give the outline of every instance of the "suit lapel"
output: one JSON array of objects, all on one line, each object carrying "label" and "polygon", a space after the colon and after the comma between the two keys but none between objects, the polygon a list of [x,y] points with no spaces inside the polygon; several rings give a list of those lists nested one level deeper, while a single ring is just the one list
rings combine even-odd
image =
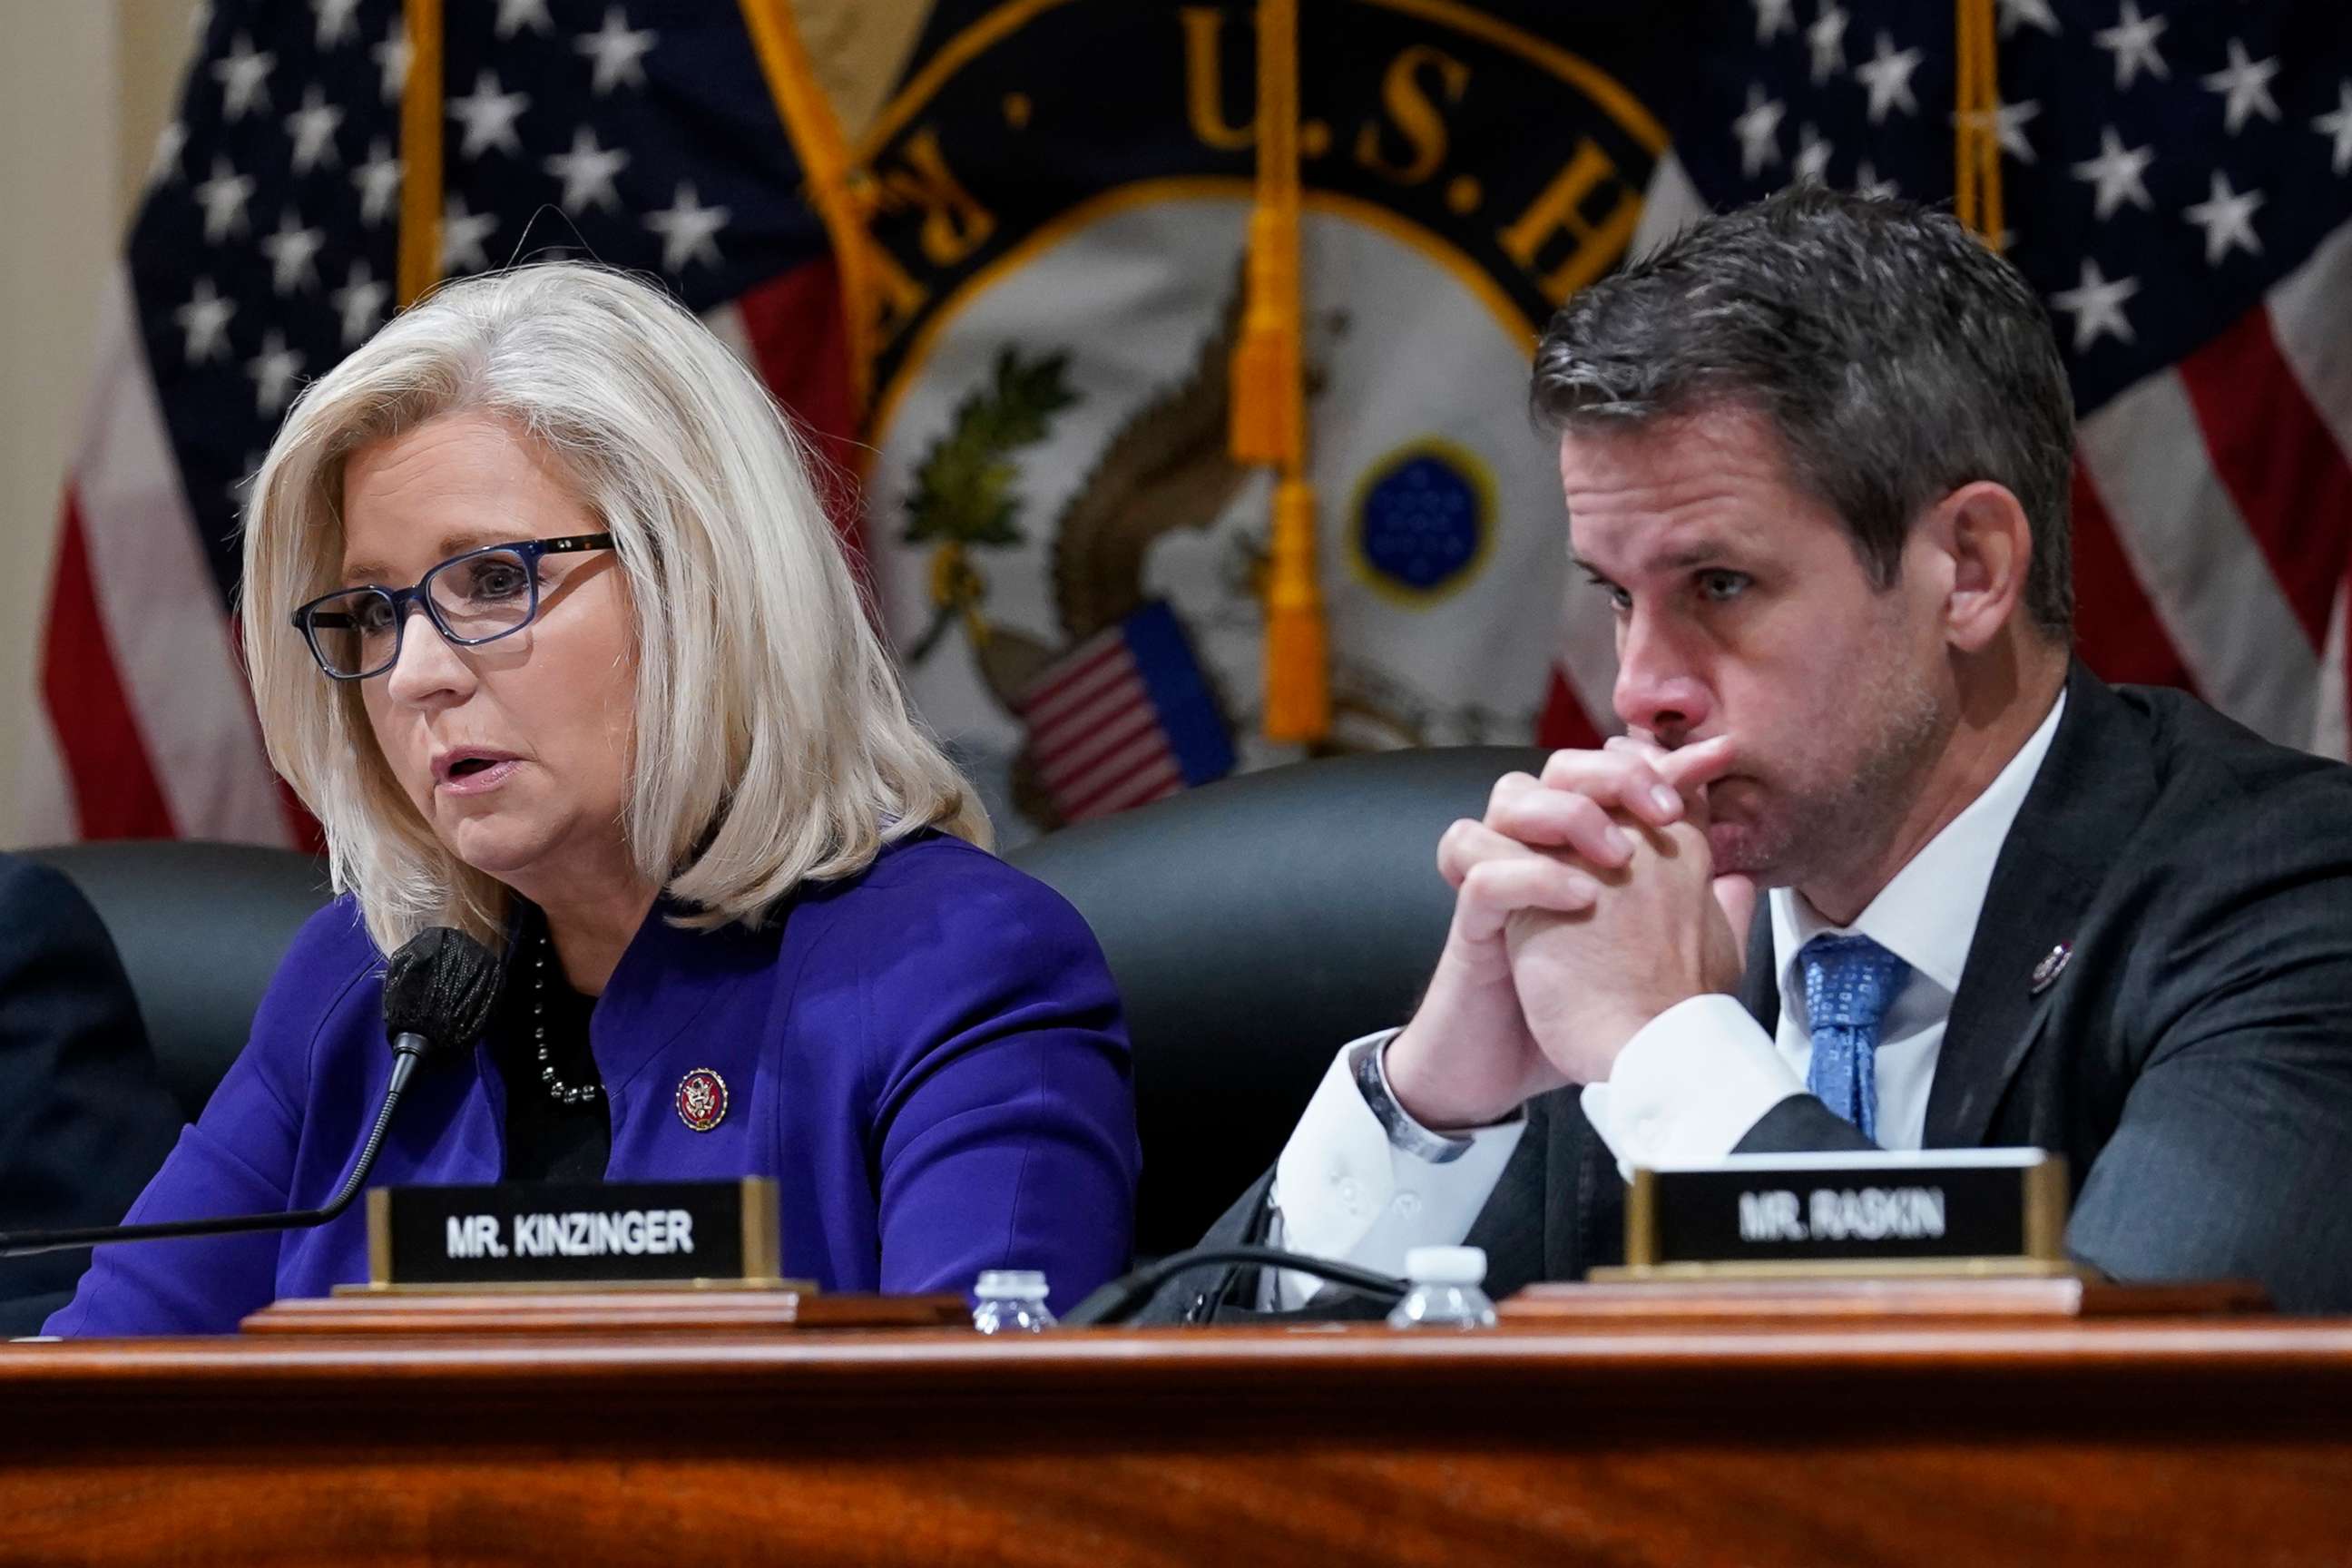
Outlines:
[{"label": "suit lapel", "polygon": [[2049,751],[1998,856],[1937,1060],[1926,1117],[1925,1142],[1929,1148],[1980,1144],[2000,1099],[2039,1030],[2048,993],[2032,994],[2035,966],[2059,944],[2074,942],[2078,923],[2156,795],[2146,747],[2132,714],[2118,695],[2077,662],[2069,673],[2065,710]]},{"label": "suit lapel", "polygon": [[1773,943],[1771,913],[1767,901],[1769,895],[1759,892],[1748,931],[1746,962],[1738,995],[1742,1005],[1758,1021],[1769,1037],[1777,1033],[1780,1012],[1777,959]]}]

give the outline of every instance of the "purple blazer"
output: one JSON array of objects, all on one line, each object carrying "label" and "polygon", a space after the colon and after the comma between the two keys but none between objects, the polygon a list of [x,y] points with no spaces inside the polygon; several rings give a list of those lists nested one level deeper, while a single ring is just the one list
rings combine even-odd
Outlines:
[{"label": "purple blazer", "polygon": [[[961,841],[931,833],[887,848],[858,878],[803,889],[764,930],[682,931],[658,902],[622,957],[591,1017],[591,1046],[610,1098],[613,1180],[773,1176],[779,1186],[784,1272],[839,1291],[967,1291],[983,1268],[1041,1268],[1064,1308],[1127,1266],[1139,1157],[1125,1023],[1097,942],[1076,911],[1045,886]],[[132,1222],[317,1206],[349,1173],[392,1065],[381,1016],[381,957],[345,898],[307,922],[261,1003],[249,1044],[126,1218]],[[68,1336],[224,1332],[274,1299],[320,1296],[367,1274],[363,1203],[330,1225],[302,1231],[100,1247],[74,1299],[48,1320],[46,1332]],[[501,1177],[507,1086],[480,1043],[467,1057],[422,1064],[395,1115],[371,1184],[486,1184]],[[727,1114],[707,1133],[687,1126],[674,1102],[687,1074],[714,1068],[729,1089]]]}]

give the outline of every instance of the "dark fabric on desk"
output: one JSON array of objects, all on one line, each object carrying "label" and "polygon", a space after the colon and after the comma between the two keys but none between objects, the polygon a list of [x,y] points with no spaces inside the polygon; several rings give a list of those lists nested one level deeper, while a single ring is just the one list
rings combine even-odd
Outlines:
[{"label": "dark fabric on desk", "polygon": [[[63,875],[27,860],[0,855],[0,1228],[32,1230],[117,1222],[168,1154],[182,1123],[177,1106],[165,1089],[119,957],[99,917]],[[67,1300],[90,1258],[86,1249],[0,1260],[0,1335],[36,1334],[46,1316]]]},{"label": "dark fabric on desk", "polygon": [[[2107,686],[2077,666],[2053,742],[1999,856],[1936,1067],[1924,1133],[1927,1147],[2037,1146],[2066,1156],[2074,1198],[2067,1247],[2081,1261],[2126,1282],[2252,1278],[2287,1310],[2352,1311],[2352,768],[2267,743],[2181,692]],[[1529,1102],[1528,1130],[1467,1240],[1489,1249],[1489,1289],[1497,1299],[1536,1279],[1571,1279],[1622,1258],[1623,1184],[1570,1089]],[[1739,1145],[1741,1153],[1868,1148],[1859,1133],[1811,1096],[1795,1096],[1764,1117]],[[1234,1277],[1164,1290],[1144,1321],[1175,1321],[1256,1297],[1255,1278]],[[1759,911],[1740,998],[1769,1032],[1780,1014],[1769,922]],[[1213,1243],[1263,1230],[1268,1175],[1208,1233]],[[2035,994],[2034,967],[2062,942],[2072,958],[2053,984]]]}]

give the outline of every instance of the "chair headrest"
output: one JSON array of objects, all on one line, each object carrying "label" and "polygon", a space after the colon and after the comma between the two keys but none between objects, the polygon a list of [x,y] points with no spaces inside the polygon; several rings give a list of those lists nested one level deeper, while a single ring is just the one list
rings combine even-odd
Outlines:
[{"label": "chair headrest", "polygon": [[1493,783],[1507,772],[1538,768],[1544,753],[1523,747],[1425,749],[1303,763],[1206,786],[1149,807],[1056,833],[1011,852],[1007,858],[1066,896],[1095,929],[1122,993],[1136,1053],[1137,1092],[1145,1158],[1137,1246],[1147,1256],[1187,1246],[1273,1161],[1331,1058],[1349,1039],[1406,1020],[1444,940],[1454,897],[1435,869],[1436,843],[1453,819],[1481,815]]}]

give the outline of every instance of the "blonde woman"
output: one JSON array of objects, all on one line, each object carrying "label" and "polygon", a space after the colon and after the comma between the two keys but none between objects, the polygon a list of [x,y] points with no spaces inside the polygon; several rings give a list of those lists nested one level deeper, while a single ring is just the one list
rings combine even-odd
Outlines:
[{"label": "blonde woman", "polygon": [[[471,1055],[418,1076],[371,1179],[387,1184],[774,1176],[782,1197],[784,1271],[835,1289],[964,1290],[985,1268],[1039,1268],[1068,1302],[1126,1264],[1138,1160],[1125,1026],[1102,956],[1082,920],[1050,890],[994,859],[973,794],[910,715],[813,491],[803,449],[758,383],[688,312],[648,287],[599,268],[555,263],[452,284],[397,319],[297,402],[257,479],[245,528],[243,636],[269,755],[325,827],[339,900],[301,932],[259,1010],[248,1047],[128,1217],[139,1221],[318,1205],[344,1178],[391,1065],[380,1016],[383,957],[430,925],[463,927],[507,954],[501,1006]],[[365,1274],[364,1225],[357,1208],[322,1229],[103,1248],[51,1333],[221,1332],[274,1298],[317,1295]]]}]

